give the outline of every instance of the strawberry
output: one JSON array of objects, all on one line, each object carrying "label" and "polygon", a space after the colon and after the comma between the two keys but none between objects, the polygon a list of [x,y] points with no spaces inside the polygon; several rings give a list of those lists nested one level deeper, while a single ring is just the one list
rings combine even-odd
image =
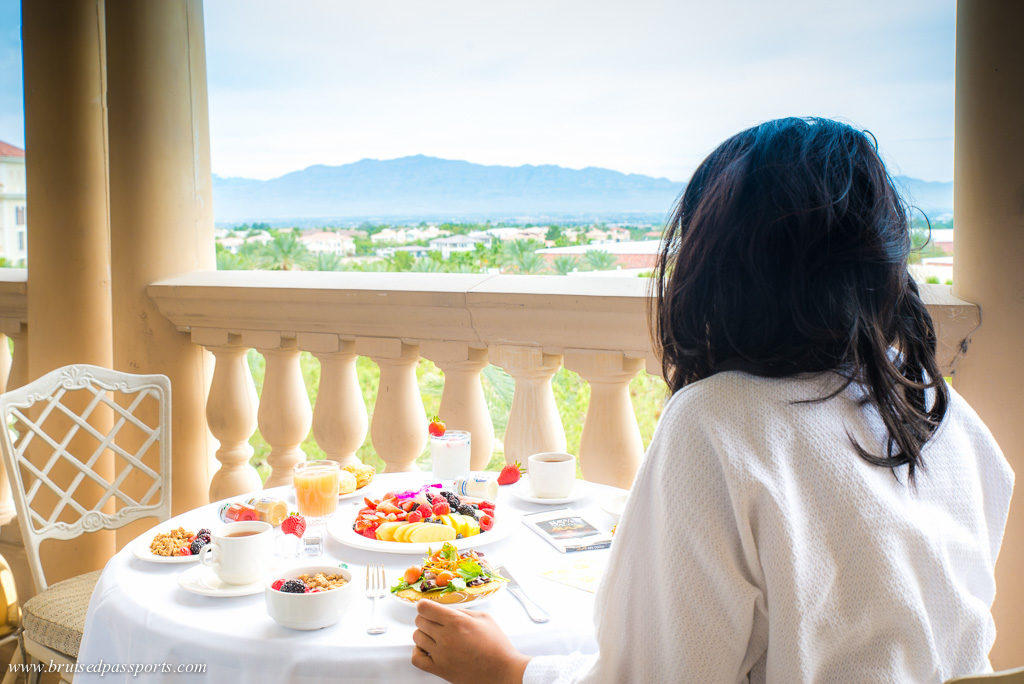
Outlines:
[{"label": "strawberry", "polygon": [[525,470],[517,460],[516,462],[506,465],[501,471],[497,479],[498,485],[503,485],[512,484],[520,480],[521,476],[525,471]]},{"label": "strawberry", "polygon": [[292,534],[297,537],[301,538],[305,532],[306,526],[306,521],[302,516],[296,514],[288,517],[281,523],[281,529],[284,534]]},{"label": "strawberry", "polygon": [[373,525],[369,527],[362,531],[362,535],[370,539],[376,540],[376,530],[379,525]]},{"label": "strawberry", "polygon": [[438,416],[434,416],[431,421],[428,427],[428,431],[431,436],[439,437],[444,435],[446,427],[444,422],[441,421]]},{"label": "strawberry", "polygon": [[283,579],[278,579],[270,586],[274,590],[280,590],[281,586],[283,585],[284,581]]},{"label": "strawberry", "polygon": [[187,556],[192,555],[191,551],[189,546],[181,546],[177,551],[177,556]]},{"label": "strawberry", "polygon": [[494,518],[490,515],[482,515],[479,520],[479,524],[482,531],[487,531],[493,528],[494,522]]},{"label": "strawberry", "polygon": [[439,516],[446,515],[450,514],[450,504],[446,501],[441,501],[434,504],[432,511],[435,516]]}]

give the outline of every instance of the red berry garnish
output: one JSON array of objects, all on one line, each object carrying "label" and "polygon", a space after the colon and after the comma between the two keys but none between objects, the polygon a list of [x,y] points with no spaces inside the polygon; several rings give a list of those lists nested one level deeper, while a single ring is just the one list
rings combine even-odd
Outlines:
[{"label": "red berry garnish", "polygon": [[428,429],[429,435],[437,437],[444,435],[446,427],[444,422],[441,421],[438,416],[434,416],[429,424]]},{"label": "red berry garnish", "polygon": [[300,515],[291,515],[284,520],[281,525],[281,529],[284,534],[292,534],[297,537],[301,538],[305,532],[306,526],[306,520]]},{"label": "red berry garnish", "polygon": [[417,523],[423,521],[423,516],[417,509],[408,514],[407,522],[412,523]]},{"label": "red berry garnish", "polygon": [[482,531],[487,531],[493,528],[494,522],[494,518],[490,515],[482,515],[479,520],[479,524]]},{"label": "red berry garnish", "polygon": [[191,551],[189,546],[183,546],[178,549],[177,556],[187,556],[192,555]]},{"label": "red berry garnish", "polygon": [[434,504],[432,511],[435,516],[438,516],[450,514],[450,504],[446,501],[441,501]]},{"label": "red berry garnish", "polygon": [[499,485],[503,485],[512,484],[518,481],[525,470],[517,460],[516,462],[506,465],[499,474],[497,481]]},{"label": "red berry garnish", "polygon": [[419,512],[423,519],[430,518],[433,514],[433,510],[431,506],[424,504],[419,506],[419,508],[415,511]]},{"label": "red berry garnish", "polygon": [[281,586],[283,585],[284,581],[283,579],[277,579],[272,583],[271,588],[274,590],[280,590]]}]

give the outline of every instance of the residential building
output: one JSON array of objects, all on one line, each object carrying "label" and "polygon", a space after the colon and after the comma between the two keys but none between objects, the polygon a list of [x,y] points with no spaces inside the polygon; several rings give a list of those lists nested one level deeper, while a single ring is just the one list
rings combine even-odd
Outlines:
[{"label": "residential building", "polygon": [[25,151],[0,140],[0,251],[0,256],[7,260],[8,266],[27,260],[27,233]]},{"label": "residential building", "polygon": [[616,257],[616,266],[620,268],[652,268],[656,263],[660,242],[656,240],[645,240],[643,241],[615,242],[540,249],[536,252],[549,264],[553,263],[555,258],[559,256],[574,256],[583,259],[588,251],[604,251]]},{"label": "residential building", "polygon": [[341,256],[347,256],[355,254],[355,243],[353,238],[339,232],[323,231],[315,231],[302,234],[297,240],[306,246],[309,251],[315,253],[329,253]]},{"label": "residential building", "polygon": [[475,245],[481,244],[488,248],[494,239],[488,235],[470,234],[464,235],[454,235],[446,237],[441,237],[430,241],[429,246],[430,250],[436,251],[440,251],[443,259],[448,259],[452,253],[463,252],[471,252],[475,250]]},{"label": "residential building", "polygon": [[383,243],[403,243],[408,242],[407,231],[404,229],[398,229],[386,228],[374,234],[370,237],[372,243],[376,244]]}]

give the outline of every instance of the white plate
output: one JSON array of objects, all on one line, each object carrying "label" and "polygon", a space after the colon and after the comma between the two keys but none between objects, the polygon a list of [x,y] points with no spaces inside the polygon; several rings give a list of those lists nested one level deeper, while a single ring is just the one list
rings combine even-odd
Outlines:
[{"label": "white plate", "polygon": [[[175,564],[191,563],[199,560],[199,555],[179,556],[162,556],[154,554],[150,550],[151,543],[156,534],[169,532],[172,529],[176,529],[177,526],[170,528],[156,529],[148,531],[130,543],[132,553],[135,557],[145,561],[160,563]],[[196,528],[197,531],[202,528]]]},{"label": "white plate", "polygon": [[[504,583],[499,583],[501,586],[495,591],[483,597],[469,602],[453,604],[444,604],[452,607],[462,609],[475,610],[478,605],[486,604],[502,593],[505,589]],[[390,593],[390,598],[393,602],[415,611],[416,602],[411,602],[399,597],[396,593]],[[420,599],[424,601],[430,599]]]},{"label": "white plate", "polygon": [[178,575],[178,583],[180,587],[190,592],[205,596],[216,597],[235,597],[246,596],[264,592],[265,581],[261,580],[248,585],[233,585],[222,582],[217,576],[213,569],[200,564]]},{"label": "white plate", "polygon": [[607,498],[601,498],[599,502],[600,508],[617,520],[619,520],[625,507],[628,495],[624,494],[620,494]]},{"label": "white plate", "polygon": [[522,501],[528,503],[548,505],[561,505],[575,502],[583,499],[586,495],[582,486],[577,482],[569,496],[557,498],[544,498],[534,496],[530,488],[529,480],[529,476],[525,476],[510,488],[513,496]]},{"label": "white plate", "polygon": [[[357,509],[337,513],[327,524],[328,534],[341,544],[358,549],[386,553],[425,555],[429,550],[434,551],[439,550],[444,542],[422,543],[411,543],[384,541],[368,538],[355,532],[352,527]],[[461,551],[466,549],[479,547],[506,538],[511,532],[514,525],[513,514],[507,510],[495,516],[495,523],[491,530],[469,537],[451,540],[451,544]]]}]

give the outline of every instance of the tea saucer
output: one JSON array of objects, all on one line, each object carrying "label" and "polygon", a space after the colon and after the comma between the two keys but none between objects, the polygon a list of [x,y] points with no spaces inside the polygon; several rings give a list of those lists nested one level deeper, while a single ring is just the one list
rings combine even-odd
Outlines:
[{"label": "tea saucer", "polygon": [[558,505],[572,503],[585,498],[584,488],[580,486],[578,481],[574,484],[573,489],[568,496],[564,497],[552,498],[538,497],[533,495],[529,482],[529,476],[524,476],[520,481],[511,487],[511,493],[518,499],[524,502],[528,503],[548,505]]},{"label": "tea saucer", "polygon": [[264,591],[264,583],[262,579],[251,584],[239,585],[228,584],[219,579],[214,570],[206,566],[198,565],[178,575],[178,585],[187,591],[201,595],[213,597],[235,597],[253,595]]}]

